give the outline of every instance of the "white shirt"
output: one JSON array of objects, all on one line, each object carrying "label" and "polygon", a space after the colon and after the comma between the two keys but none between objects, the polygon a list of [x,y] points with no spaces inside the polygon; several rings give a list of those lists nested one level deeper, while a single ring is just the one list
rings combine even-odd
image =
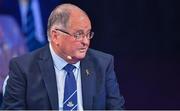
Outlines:
[{"label": "white shirt", "polygon": [[[31,6],[35,22],[36,26],[35,24],[35,33],[37,38],[36,38],[39,42],[43,43],[45,42],[45,38],[43,28],[41,14],[40,9],[39,0],[32,0],[32,4]],[[26,23],[27,17],[26,18],[28,7],[28,0],[19,0],[20,13],[22,22],[22,28],[24,28]]]},{"label": "white shirt", "polygon": [[[67,73],[64,69],[63,71],[63,67],[67,65],[68,63],[63,59],[56,54],[52,48],[51,44],[49,42],[50,50],[54,64],[54,67],[56,75],[57,86],[58,92],[59,109],[59,110],[63,110],[63,106],[64,92],[65,78]],[[77,98],[78,106],[78,110],[83,110],[82,92],[81,81],[80,63],[80,61],[75,64],[73,64],[76,68],[73,70],[77,85]]]}]

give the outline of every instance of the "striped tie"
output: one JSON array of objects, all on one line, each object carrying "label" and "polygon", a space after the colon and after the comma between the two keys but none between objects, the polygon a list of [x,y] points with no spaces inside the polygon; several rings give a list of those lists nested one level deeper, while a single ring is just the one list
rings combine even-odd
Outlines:
[{"label": "striped tie", "polygon": [[77,104],[77,90],[76,81],[74,76],[73,69],[76,67],[70,64],[68,64],[63,68],[67,73],[65,80],[64,95],[63,106],[63,110],[77,110],[78,105]]},{"label": "striped tie", "polygon": [[29,0],[28,8],[26,18],[27,16],[27,21],[26,22],[24,31],[26,38],[26,43],[28,47],[29,51],[33,51],[33,50],[42,46],[40,42],[36,39],[35,30],[35,23],[33,22],[35,22],[32,10],[31,3],[32,5],[32,0]]}]

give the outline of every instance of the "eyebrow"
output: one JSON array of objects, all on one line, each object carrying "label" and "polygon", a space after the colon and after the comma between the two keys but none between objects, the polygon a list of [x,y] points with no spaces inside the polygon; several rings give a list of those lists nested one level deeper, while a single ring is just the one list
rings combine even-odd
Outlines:
[{"label": "eyebrow", "polygon": [[[74,32],[76,33],[78,32],[85,33],[84,30],[80,29],[76,31]],[[87,33],[91,31],[91,29],[89,29],[85,32]]]}]

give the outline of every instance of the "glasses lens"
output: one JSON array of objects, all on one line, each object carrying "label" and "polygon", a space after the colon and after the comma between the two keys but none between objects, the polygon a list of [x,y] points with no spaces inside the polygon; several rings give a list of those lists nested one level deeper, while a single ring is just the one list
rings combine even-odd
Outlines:
[{"label": "glasses lens", "polygon": [[94,35],[94,32],[90,32],[86,34],[85,34],[82,32],[78,32],[74,34],[74,37],[77,39],[81,39],[85,37],[88,39],[92,39]]},{"label": "glasses lens", "polygon": [[88,39],[92,39],[94,35],[94,32],[90,32],[87,37]]},{"label": "glasses lens", "polygon": [[79,39],[83,37],[83,33],[79,32],[78,32],[74,34],[74,37],[77,39]]}]

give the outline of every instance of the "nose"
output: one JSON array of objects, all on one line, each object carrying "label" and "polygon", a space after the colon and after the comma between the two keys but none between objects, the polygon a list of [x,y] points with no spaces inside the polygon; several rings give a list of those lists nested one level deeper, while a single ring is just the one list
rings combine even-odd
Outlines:
[{"label": "nose", "polygon": [[83,45],[87,45],[88,46],[90,42],[90,39],[89,39],[85,37],[83,37],[81,42]]}]

